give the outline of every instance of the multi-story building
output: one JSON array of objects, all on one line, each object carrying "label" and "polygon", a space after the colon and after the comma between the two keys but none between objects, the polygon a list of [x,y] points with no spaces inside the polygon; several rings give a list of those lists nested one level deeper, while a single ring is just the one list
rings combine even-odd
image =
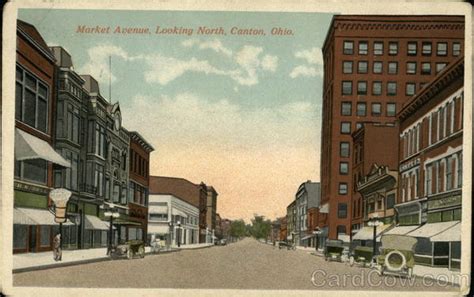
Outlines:
[{"label": "multi-story building", "polygon": [[153,146],[148,143],[138,132],[132,131],[130,134],[129,171],[129,187],[128,206],[129,210],[128,214],[128,218],[133,224],[128,225],[127,230],[127,239],[131,240],[135,239],[146,240],[147,231],[148,213],[149,174],[150,153],[154,151]]},{"label": "multi-story building", "polygon": [[[365,245],[366,240],[371,245],[373,238],[373,228],[367,226],[368,220],[376,216],[384,224],[377,227],[377,236],[379,237],[382,232],[391,226],[395,216],[394,204],[396,203],[398,174],[398,152],[399,128],[395,121],[391,123],[365,123],[363,127],[352,133],[353,143],[352,161],[351,163],[353,179],[352,196],[352,215],[348,213],[346,209],[338,209],[338,216],[342,217],[351,215],[352,231],[351,233],[353,242],[359,240],[363,242],[357,244]],[[344,234],[343,230],[337,234]]]},{"label": "multi-story building", "polygon": [[211,242],[212,233],[208,228],[206,223],[207,217],[207,198],[208,194],[207,187],[204,183],[195,184],[183,178],[156,176],[150,176],[150,186],[149,184],[150,195],[155,194],[155,195],[162,194],[169,194],[179,198],[192,205],[198,208],[199,212],[199,243]]},{"label": "multi-story building", "polygon": [[279,241],[286,241],[287,239],[287,216],[285,216],[281,218],[280,226],[280,230]]},{"label": "multi-story building", "polygon": [[216,215],[217,199],[218,194],[216,191],[212,186],[207,186],[207,202],[206,219],[206,223],[207,227],[210,232],[210,238],[205,241],[208,242],[214,240],[216,236],[216,219],[217,213]]},{"label": "multi-story building", "polygon": [[295,242],[296,224],[296,200],[293,200],[287,207],[287,216],[286,214],[287,220],[287,241],[291,242]]},{"label": "multi-story building", "polygon": [[403,103],[417,92],[445,67],[463,54],[464,18],[460,16],[353,16],[338,15],[333,18],[323,46],[324,72],[323,95],[323,108],[321,164],[321,204],[328,204],[329,216],[320,216],[320,228],[329,227],[329,238],[334,239],[338,236],[338,226],[344,226],[346,234],[350,233],[351,223],[350,215],[340,219],[337,214],[339,209],[344,208],[351,214],[351,201],[353,182],[351,169],[349,165],[352,147],[351,133],[361,127],[364,122],[391,122],[395,120],[397,112],[402,109]]},{"label": "multi-story building", "polygon": [[308,228],[309,219],[308,212],[309,209],[317,209],[320,205],[320,184],[309,180],[300,185],[296,193],[295,197],[296,205],[295,204],[296,210],[295,241],[297,245],[314,246],[314,240],[315,234],[313,234],[313,230]]},{"label": "multi-story building", "polygon": [[415,261],[421,264],[448,267],[452,269],[460,269],[461,237],[461,215],[463,174],[462,170],[463,114],[464,92],[463,88],[464,70],[464,61],[462,57],[449,65],[432,81],[415,96],[406,103],[398,114],[398,118],[400,122],[399,189],[398,201],[395,207],[398,214],[398,226],[394,231],[416,237],[418,241],[415,253]]},{"label": "multi-story building", "polygon": [[180,198],[175,196],[172,194],[150,194],[149,199],[148,228],[148,235],[149,241],[152,235],[166,241],[169,246],[176,246],[198,243],[199,235],[199,211],[197,207]]},{"label": "multi-story building", "polygon": [[220,240],[221,239],[223,238],[222,227],[222,219],[218,213],[216,215],[216,221],[215,234],[216,238]]},{"label": "multi-story building", "polygon": [[[53,149],[54,132],[55,88],[55,58],[38,31],[31,25],[18,19],[17,26],[16,71],[15,84],[15,149],[14,172],[14,199],[13,230],[13,252],[37,252],[51,250],[52,238],[58,230],[58,224],[54,222],[54,215],[47,210],[53,205],[48,196],[54,185],[53,176],[53,165],[59,168],[70,168],[71,164]],[[70,221],[63,226],[71,225]]]},{"label": "multi-story building", "polygon": [[231,227],[232,221],[228,219],[225,218],[221,220],[222,237],[228,240],[228,242],[231,238]]},{"label": "multi-story building", "polygon": [[281,222],[282,218],[277,218],[271,222],[271,228],[270,237],[270,241],[275,244],[276,242],[280,240],[280,234]]}]

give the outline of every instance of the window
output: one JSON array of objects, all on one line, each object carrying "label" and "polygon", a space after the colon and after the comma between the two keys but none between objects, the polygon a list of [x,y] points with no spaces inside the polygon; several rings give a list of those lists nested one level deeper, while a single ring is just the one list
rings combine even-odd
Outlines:
[{"label": "window", "polygon": [[352,81],[343,81],[342,84],[342,94],[345,95],[352,95]]},{"label": "window", "polygon": [[351,61],[344,61],[343,64],[343,73],[348,74],[352,73],[353,71],[353,62]]},{"label": "window", "polygon": [[407,47],[408,47],[407,50],[407,54],[411,56],[413,56],[417,54],[417,42],[408,42]]},{"label": "window", "polygon": [[457,160],[457,187],[460,188],[462,187],[462,153],[459,153]]},{"label": "window", "polygon": [[24,249],[27,247],[28,227],[27,225],[22,225],[14,224],[13,233],[13,248],[16,249]]},{"label": "window", "polygon": [[359,61],[358,64],[358,73],[367,73],[368,71],[368,62],[366,61]]},{"label": "window", "polygon": [[368,53],[368,43],[365,41],[360,41],[359,44],[359,55],[367,55]]},{"label": "window", "polygon": [[376,74],[381,74],[383,71],[383,63],[381,62],[374,62],[373,65],[373,73]]},{"label": "window", "polygon": [[65,182],[64,184],[65,188],[73,190],[78,190],[78,167],[79,159],[78,154],[72,152],[66,151],[64,155],[65,159],[70,162],[71,166],[71,167],[64,169]]},{"label": "window", "polygon": [[452,157],[447,157],[446,160],[446,170],[445,168],[446,175],[445,182],[446,180],[446,185],[445,187],[447,192],[453,188],[453,174],[454,158]]},{"label": "window", "polygon": [[395,204],[395,194],[392,193],[392,194],[387,195],[386,202],[386,208],[389,209],[393,208]]},{"label": "window", "polygon": [[452,55],[455,56],[459,56],[461,51],[461,46],[459,42],[454,42],[453,44]]},{"label": "window", "polygon": [[350,102],[342,102],[341,109],[341,115],[345,116],[349,116],[351,115],[352,103]]},{"label": "window", "polygon": [[442,160],[438,160],[440,161],[437,161],[437,167],[436,165],[437,171],[436,175],[437,177],[437,182],[436,180],[437,189],[437,193],[441,193],[443,190],[443,185],[442,181],[443,177],[441,173],[442,168],[444,168],[445,167]]},{"label": "window", "polygon": [[443,42],[439,42],[438,44],[437,42],[437,55],[440,56],[446,56],[447,54],[447,43]]},{"label": "window", "polygon": [[356,130],[360,129],[361,127],[362,129],[363,123],[359,122],[356,122]]},{"label": "window", "polygon": [[104,172],[104,167],[100,165],[96,164],[95,166],[94,179],[95,180],[94,185],[96,189],[96,193],[101,197],[103,196],[103,192],[104,188],[103,189],[104,182],[103,184],[104,179],[104,175],[103,170]]},{"label": "window", "polygon": [[338,218],[347,218],[347,203],[338,203]]},{"label": "window", "polygon": [[391,74],[397,74],[398,72],[398,62],[389,62],[388,65],[388,73]]},{"label": "window", "polygon": [[416,74],[416,62],[407,62],[407,66],[406,73],[409,74]]},{"label": "window", "polygon": [[120,185],[117,183],[115,183],[113,189],[112,198],[113,196],[113,202],[117,202],[118,204],[120,197]]},{"label": "window", "polygon": [[422,45],[422,55],[428,56],[431,55],[432,51],[432,46],[431,42],[423,42]]},{"label": "window", "polygon": [[396,114],[396,104],[394,103],[387,103],[386,110],[387,117],[388,116],[395,116]]},{"label": "window", "polygon": [[127,188],[124,184],[121,189],[121,194],[120,201],[121,199],[121,204],[126,204],[127,202]]},{"label": "window", "polygon": [[423,61],[422,66],[421,74],[431,74],[431,63],[429,62],[424,62]]},{"label": "window", "polygon": [[47,132],[48,124],[48,87],[28,72],[17,66],[16,71],[15,107],[15,118],[20,121],[43,132]]},{"label": "window", "polygon": [[350,155],[350,149],[349,142],[341,142],[340,145],[340,157],[349,157]]},{"label": "window", "polygon": [[344,134],[350,134],[351,132],[351,123],[349,122],[341,122],[341,133]]},{"label": "window", "polygon": [[348,190],[348,186],[347,183],[339,183],[339,194],[342,195],[346,195]]},{"label": "window", "polygon": [[415,94],[416,84],[414,83],[407,83],[406,86],[406,95],[413,95]]},{"label": "window", "polygon": [[357,116],[366,116],[366,103],[364,102],[358,102],[357,105]]},{"label": "window", "polygon": [[367,93],[367,82],[365,81],[358,81],[357,90],[357,94],[360,95],[366,95]]},{"label": "window", "polygon": [[383,42],[374,42],[374,55],[383,55]]},{"label": "window", "polygon": [[441,63],[436,63],[436,73],[438,73],[444,69],[447,65],[447,63],[443,63],[445,62]]},{"label": "window", "polygon": [[19,161],[15,161],[15,177],[20,178],[18,179],[30,181],[42,184],[46,184],[47,180],[47,162],[42,159],[30,159],[32,160]]},{"label": "window", "polygon": [[380,116],[382,112],[381,111],[381,103],[372,103],[372,110],[371,112],[372,116]]},{"label": "window", "polygon": [[344,47],[343,50],[343,54],[345,54],[349,55],[353,54],[353,49],[354,45],[353,41],[344,41],[343,46]]},{"label": "window", "polygon": [[50,246],[51,231],[51,227],[48,225],[41,225],[40,228],[40,246],[44,247],[46,246]]},{"label": "window", "polygon": [[389,42],[389,55],[397,55],[398,53],[398,42]]},{"label": "window", "polygon": [[347,175],[349,170],[348,165],[348,163],[346,162],[340,162],[340,166],[339,170],[340,174]]},{"label": "window", "polygon": [[387,85],[387,95],[396,95],[397,93],[397,86],[396,82],[388,82]]},{"label": "window", "polygon": [[378,81],[374,81],[372,87],[372,94],[375,95],[381,95],[382,93],[382,82]]}]

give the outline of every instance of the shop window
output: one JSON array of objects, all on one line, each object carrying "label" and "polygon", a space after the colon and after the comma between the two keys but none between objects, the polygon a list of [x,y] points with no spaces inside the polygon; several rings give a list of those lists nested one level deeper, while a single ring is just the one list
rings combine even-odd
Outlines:
[{"label": "shop window", "polygon": [[387,198],[386,207],[388,209],[392,209],[394,207],[395,203],[395,194],[388,194],[386,200]]},{"label": "shop window", "polygon": [[46,246],[50,246],[51,242],[50,243],[51,235],[51,230],[50,226],[46,225],[41,225],[40,228],[40,246],[44,247]]},{"label": "shop window", "polygon": [[16,249],[26,249],[27,247],[28,230],[28,226],[24,225],[19,225],[15,224],[13,230],[13,248]]},{"label": "shop window", "polygon": [[454,209],[453,212],[453,220],[457,220],[460,221],[462,217],[462,213],[461,208],[457,208],[459,209]]},{"label": "shop window", "polygon": [[419,237],[418,236],[417,244],[415,250],[415,254],[426,255],[432,255],[432,243],[429,238]]},{"label": "shop window", "polygon": [[446,210],[448,211],[443,211],[441,214],[441,218],[443,222],[449,221],[453,221],[453,211],[451,210]]}]

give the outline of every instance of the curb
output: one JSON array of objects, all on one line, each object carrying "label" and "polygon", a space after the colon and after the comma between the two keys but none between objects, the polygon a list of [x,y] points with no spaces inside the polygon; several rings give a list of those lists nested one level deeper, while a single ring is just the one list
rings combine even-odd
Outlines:
[{"label": "curb", "polygon": [[[13,274],[18,273],[34,271],[44,270],[65,267],[79,265],[92,263],[110,261],[125,260],[120,258],[116,259],[113,259],[108,256],[102,256],[102,257],[90,259],[81,260],[69,262],[59,262],[55,263],[36,266],[26,267],[13,269],[12,272]],[[159,253],[154,254],[150,252],[146,252],[145,255],[156,256],[169,253],[178,252],[182,249],[173,249],[175,250],[166,251]]]},{"label": "curb", "polygon": [[189,250],[196,250],[208,248],[216,246],[214,245],[208,245],[210,246],[206,246],[193,248],[185,249],[187,248],[181,248],[180,250],[184,251]]}]

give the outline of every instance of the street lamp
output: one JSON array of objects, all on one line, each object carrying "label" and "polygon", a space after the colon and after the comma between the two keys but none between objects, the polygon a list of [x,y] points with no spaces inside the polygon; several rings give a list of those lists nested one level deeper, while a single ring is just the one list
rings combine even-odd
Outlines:
[{"label": "street lamp", "polygon": [[[63,188],[59,188],[54,190],[50,191],[49,195],[55,206],[54,210],[55,218],[55,222],[59,224],[59,234],[62,239],[62,224],[67,221],[67,204],[70,198],[72,193],[68,190]],[[60,240],[60,247],[62,250],[62,240]]]},{"label": "street lamp", "polygon": [[378,216],[373,216],[375,217],[370,218],[368,222],[368,226],[371,227],[373,227],[373,259],[375,259],[376,253],[376,231],[377,227],[383,224],[378,218]]},{"label": "street lamp", "polygon": [[115,218],[119,218],[120,216],[121,215],[117,212],[119,211],[115,211],[114,212],[115,208],[110,206],[108,210],[104,212],[104,216],[110,218],[109,223],[109,240],[107,251],[107,255],[111,252],[112,248],[113,238],[113,219]]},{"label": "street lamp", "polygon": [[171,249],[172,241],[173,228],[174,226],[173,221],[171,221],[167,224],[169,225],[169,230],[170,228],[169,232],[168,241],[167,239],[168,243],[168,247],[169,251]]},{"label": "street lamp", "polygon": [[177,224],[177,237],[178,241],[177,242],[178,248],[180,248],[181,238],[181,223],[178,219]]}]

